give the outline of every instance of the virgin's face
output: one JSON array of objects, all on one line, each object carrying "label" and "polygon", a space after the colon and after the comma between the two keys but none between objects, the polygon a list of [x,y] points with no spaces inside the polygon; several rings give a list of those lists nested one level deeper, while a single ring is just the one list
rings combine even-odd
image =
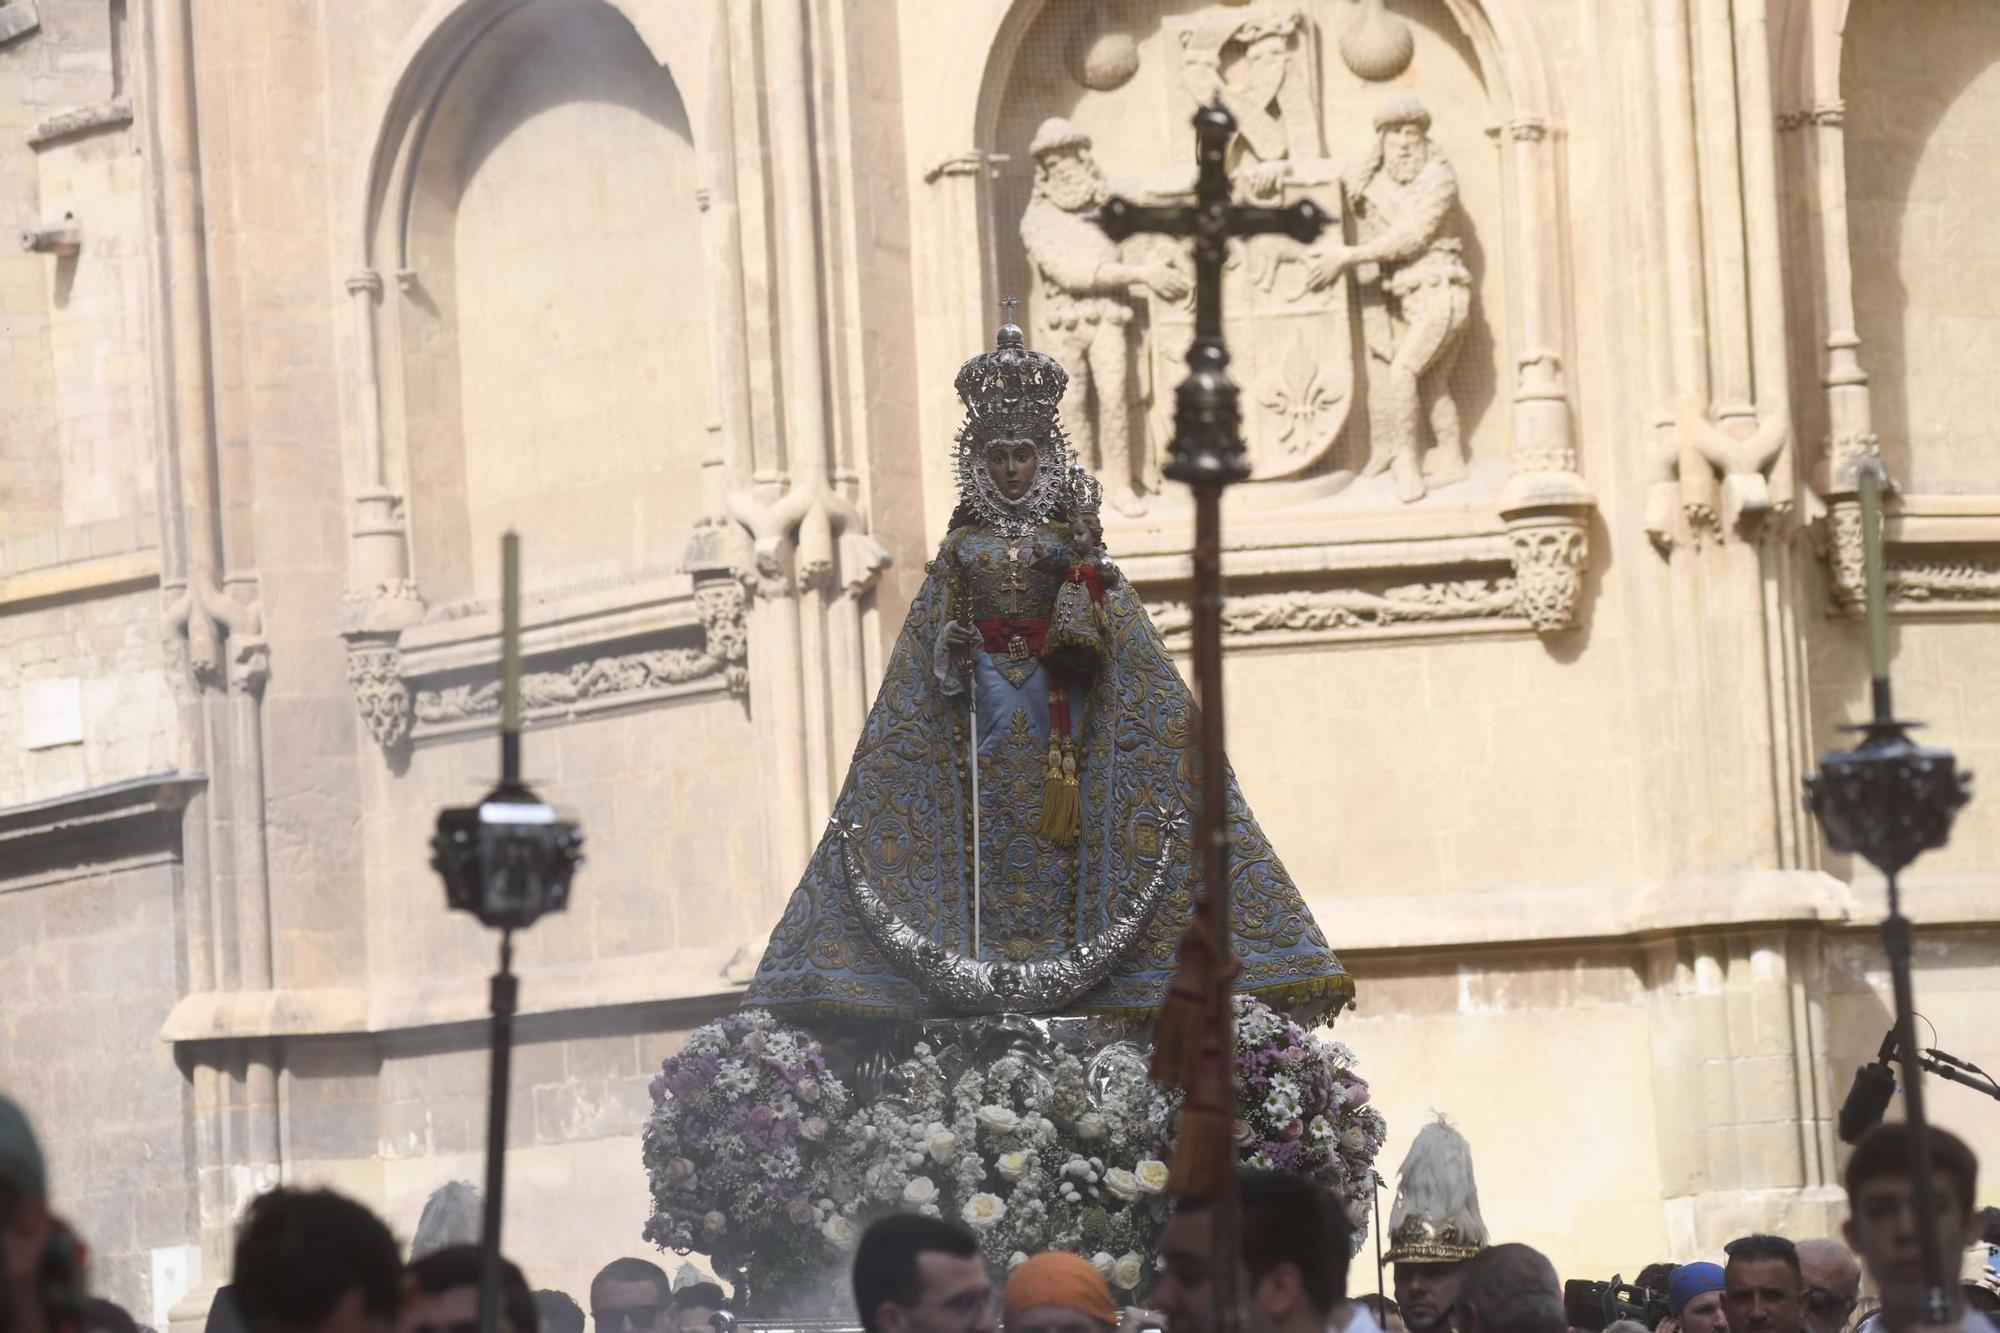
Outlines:
[{"label": "virgin's face", "polygon": [[1018,501],[1028,492],[1036,477],[1038,462],[1034,442],[1018,438],[1001,438],[987,445],[985,464],[996,489],[1008,501]]}]

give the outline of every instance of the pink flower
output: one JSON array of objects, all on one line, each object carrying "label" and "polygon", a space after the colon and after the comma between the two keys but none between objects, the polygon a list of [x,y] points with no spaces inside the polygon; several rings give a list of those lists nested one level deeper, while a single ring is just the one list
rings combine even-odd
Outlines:
[{"label": "pink flower", "polygon": [[765,1035],[760,1031],[753,1030],[742,1039],[741,1046],[743,1050],[753,1055],[761,1054],[765,1047],[766,1041]]},{"label": "pink flower", "polygon": [[787,1214],[789,1218],[795,1225],[806,1226],[814,1224],[816,1220],[816,1214],[811,1205],[802,1200],[794,1200],[788,1205]]},{"label": "pink flower", "polygon": [[751,1125],[758,1128],[765,1128],[771,1123],[774,1113],[769,1106],[761,1105],[750,1110],[748,1118]]},{"label": "pink flower", "polygon": [[1296,1063],[1303,1058],[1304,1052],[1296,1045],[1287,1047],[1278,1053],[1278,1058],[1282,1061],[1288,1063]]},{"label": "pink flower", "polygon": [[691,1187],[695,1174],[694,1164],[688,1159],[683,1157],[676,1157],[669,1162],[665,1174],[665,1180],[668,1187],[678,1189]]},{"label": "pink flower", "polygon": [[1303,1130],[1302,1122],[1295,1119],[1286,1124],[1281,1131],[1282,1137],[1287,1140],[1293,1140],[1299,1138]]},{"label": "pink flower", "polygon": [[813,1079],[805,1079],[799,1083],[796,1090],[799,1098],[808,1103],[815,1103],[820,1099],[821,1090],[817,1081]]},{"label": "pink flower", "polygon": [[1352,1084],[1345,1103],[1349,1108],[1357,1108],[1365,1105],[1369,1102],[1370,1094],[1368,1085],[1365,1081],[1357,1080]]}]

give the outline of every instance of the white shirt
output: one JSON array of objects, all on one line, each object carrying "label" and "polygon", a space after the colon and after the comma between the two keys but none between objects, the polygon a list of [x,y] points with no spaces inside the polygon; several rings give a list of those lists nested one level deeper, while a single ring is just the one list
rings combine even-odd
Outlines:
[{"label": "white shirt", "polygon": [[[1373,1317],[1370,1307],[1360,1301],[1350,1300],[1344,1303],[1347,1316],[1344,1325],[1331,1318],[1328,1323],[1329,1333],[1384,1333]],[[1968,1330],[1964,1333],[1993,1333],[1993,1330]]]}]

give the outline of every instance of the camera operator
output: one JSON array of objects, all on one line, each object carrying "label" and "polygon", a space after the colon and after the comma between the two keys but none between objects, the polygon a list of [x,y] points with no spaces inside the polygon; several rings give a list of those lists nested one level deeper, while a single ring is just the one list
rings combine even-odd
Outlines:
[{"label": "camera operator", "polygon": [[1724,1271],[1721,1266],[1706,1261],[1681,1265],[1675,1269],[1668,1283],[1669,1318],[1661,1324],[1662,1333],[1729,1333],[1724,1313]]}]

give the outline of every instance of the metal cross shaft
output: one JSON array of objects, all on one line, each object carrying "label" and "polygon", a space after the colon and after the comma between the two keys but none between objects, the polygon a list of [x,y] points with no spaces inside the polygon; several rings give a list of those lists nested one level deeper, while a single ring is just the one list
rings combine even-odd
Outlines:
[{"label": "metal cross shaft", "polygon": [[[1221,631],[1220,502],[1222,488],[1248,478],[1250,471],[1241,437],[1237,387],[1228,375],[1229,356],[1223,335],[1222,274],[1230,239],[1265,234],[1285,235],[1302,243],[1316,239],[1327,223],[1326,213],[1308,200],[1278,209],[1236,203],[1224,160],[1237,123],[1219,101],[1195,113],[1198,171],[1193,205],[1141,206],[1115,196],[1104,205],[1098,224],[1116,242],[1144,232],[1191,238],[1194,258],[1195,335],[1187,355],[1189,373],[1176,390],[1175,432],[1164,474],[1193,488],[1195,515],[1191,633],[1194,677],[1199,701],[1199,806],[1194,813],[1203,891],[1195,910],[1204,917],[1220,964],[1211,1005],[1224,1069],[1230,1123],[1234,1122],[1233,947],[1231,943]],[[1238,1277],[1240,1222],[1232,1159],[1230,1177],[1208,1204],[1214,1272],[1214,1328],[1220,1333],[1236,1333],[1243,1319]]]}]

